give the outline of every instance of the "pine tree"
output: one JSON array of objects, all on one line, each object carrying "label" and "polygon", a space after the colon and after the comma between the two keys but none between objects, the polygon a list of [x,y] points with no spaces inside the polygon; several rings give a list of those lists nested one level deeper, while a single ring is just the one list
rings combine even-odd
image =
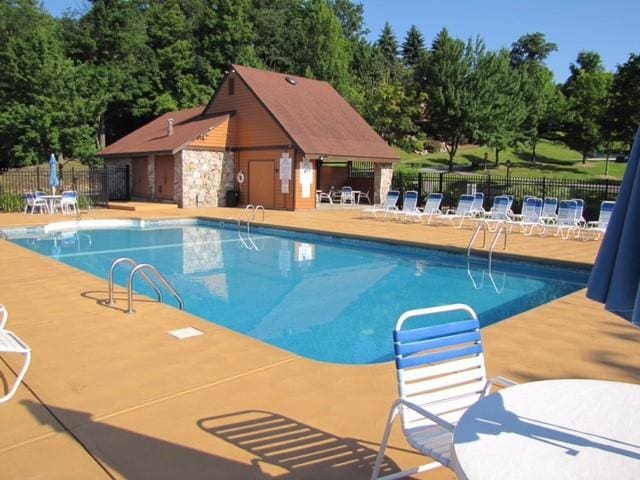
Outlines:
[{"label": "pine tree", "polygon": [[402,57],[406,65],[410,67],[414,67],[419,63],[421,56],[425,51],[425,47],[423,35],[415,25],[412,25],[409,30],[402,45]]}]

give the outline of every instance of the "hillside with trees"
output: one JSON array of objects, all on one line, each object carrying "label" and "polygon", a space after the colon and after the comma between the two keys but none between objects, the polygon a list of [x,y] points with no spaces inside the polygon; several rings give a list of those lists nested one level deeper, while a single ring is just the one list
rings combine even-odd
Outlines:
[{"label": "hillside with trees", "polygon": [[99,161],[94,155],[101,148],[164,113],[207,103],[232,62],[329,81],[387,141],[408,151],[423,151],[445,142],[450,168],[454,167],[459,145],[473,143],[486,146],[494,152],[492,162],[497,166],[503,149],[526,146],[535,165],[537,147],[542,139],[559,141],[582,153],[584,160],[591,152],[629,149],[640,121],[640,54],[634,53],[614,72],[606,72],[598,52],[581,52],[570,68],[571,75],[564,84],[556,84],[544,60],[559,47],[539,32],[526,33],[512,42],[511,49],[489,51],[481,38],[457,39],[444,28],[429,42],[415,25],[400,39],[387,22],[375,41],[367,41],[363,6],[348,0],[90,0],[86,12],[69,12],[59,19],[48,14],[37,0],[0,0],[0,143],[0,168],[25,166],[45,162],[50,151],[91,165]]}]

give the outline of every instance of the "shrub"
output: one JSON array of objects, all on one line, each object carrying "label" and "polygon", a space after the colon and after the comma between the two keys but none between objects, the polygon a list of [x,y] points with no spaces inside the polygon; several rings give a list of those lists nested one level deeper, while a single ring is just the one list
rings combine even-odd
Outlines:
[{"label": "shrub", "polygon": [[2,192],[0,195],[0,210],[6,212],[18,212],[23,210],[25,202],[21,195],[16,194],[8,192]]}]

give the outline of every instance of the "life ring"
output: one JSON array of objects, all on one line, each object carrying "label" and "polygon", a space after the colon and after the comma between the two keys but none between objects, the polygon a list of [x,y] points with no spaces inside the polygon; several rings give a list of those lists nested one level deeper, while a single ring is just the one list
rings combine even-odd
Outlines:
[{"label": "life ring", "polygon": [[236,176],[236,179],[239,184],[240,184],[244,183],[245,179],[244,173],[241,171],[239,171]]}]

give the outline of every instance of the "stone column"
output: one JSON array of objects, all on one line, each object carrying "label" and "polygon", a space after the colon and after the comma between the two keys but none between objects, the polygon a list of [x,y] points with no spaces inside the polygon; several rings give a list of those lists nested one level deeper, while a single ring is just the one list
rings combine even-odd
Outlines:
[{"label": "stone column", "polygon": [[393,172],[393,165],[390,163],[374,163],[374,203],[382,203],[382,201],[386,196],[391,187]]}]

